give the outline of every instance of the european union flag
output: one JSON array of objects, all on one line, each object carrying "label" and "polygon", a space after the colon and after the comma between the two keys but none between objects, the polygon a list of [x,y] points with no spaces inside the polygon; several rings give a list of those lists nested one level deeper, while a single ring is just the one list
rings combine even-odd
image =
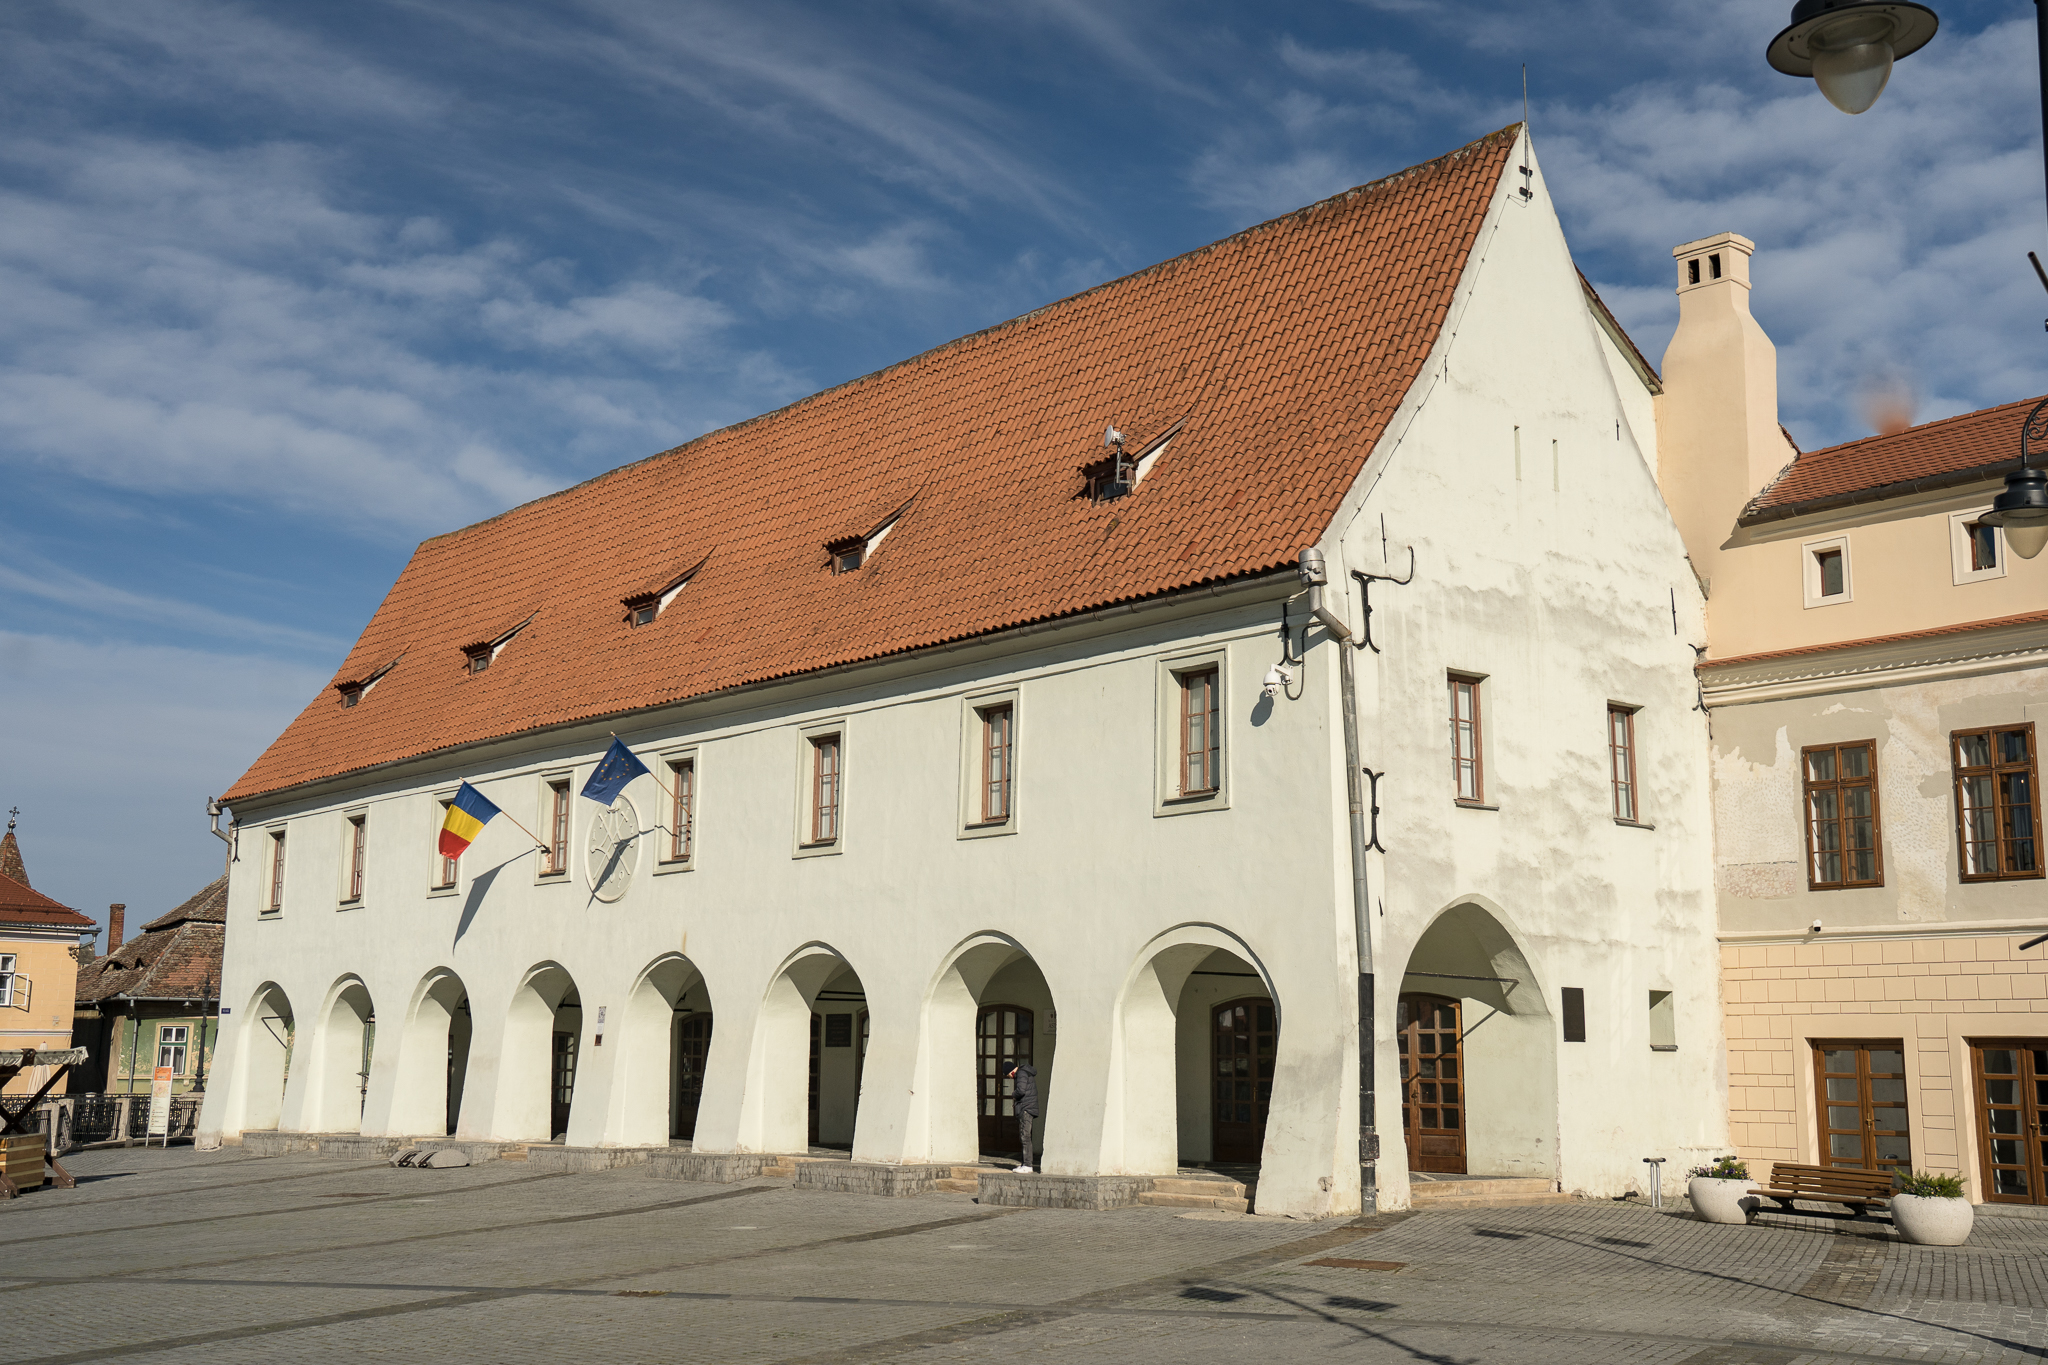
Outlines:
[{"label": "european union flag", "polygon": [[581,795],[609,808],[622,790],[635,778],[650,771],[616,736],[610,747],[581,790]]}]

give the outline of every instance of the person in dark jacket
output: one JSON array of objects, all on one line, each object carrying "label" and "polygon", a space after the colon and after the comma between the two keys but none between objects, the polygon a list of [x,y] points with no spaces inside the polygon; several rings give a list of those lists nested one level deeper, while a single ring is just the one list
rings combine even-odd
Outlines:
[{"label": "person in dark jacket", "polygon": [[1013,1107],[1017,1118],[1023,1158],[1016,1171],[1026,1173],[1032,1172],[1032,1142],[1034,1122],[1040,1112],[1035,1069],[1031,1064],[1009,1060],[1005,1061],[1005,1074],[1012,1082]]}]

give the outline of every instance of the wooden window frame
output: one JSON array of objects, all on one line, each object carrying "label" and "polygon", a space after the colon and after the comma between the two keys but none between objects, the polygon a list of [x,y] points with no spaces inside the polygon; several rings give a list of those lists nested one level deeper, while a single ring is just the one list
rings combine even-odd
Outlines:
[{"label": "wooden window frame", "polygon": [[[966,693],[960,700],[959,790],[956,837],[963,839],[1007,836],[1019,832],[1020,792],[1017,781],[1021,760],[1021,691],[1016,687]],[[991,753],[990,717],[1007,713],[1007,777],[998,814],[991,800]]]},{"label": "wooden window frame", "polygon": [[[1952,764],[1954,809],[1958,840],[1958,875],[1961,882],[1975,883],[2039,879],[2044,876],[2037,738],[2034,721],[1995,725],[1950,732],[1949,743]],[[1971,845],[1987,842],[1970,838],[1964,782],[1985,777],[1992,782],[1991,820],[1994,871],[1971,872]],[[2009,833],[2014,809],[2022,810],[2032,831],[2025,839],[2032,868],[2008,870],[2008,846],[2022,841]],[[1996,738],[2013,732],[2025,735],[2026,757],[2024,762],[2001,762]],[[1985,739],[1990,763],[1965,766],[1961,760],[1961,741],[1980,736]],[[2028,798],[2025,806],[2016,808],[2007,798],[2004,777],[2024,777]]]},{"label": "wooden window frame", "polygon": [[363,901],[366,876],[367,812],[359,811],[345,815],[348,844],[343,903],[350,906],[358,905]]},{"label": "wooden window frame", "polygon": [[265,907],[261,913],[266,916],[280,916],[282,912],[285,887],[287,829],[275,829],[268,832],[271,843],[267,882]]},{"label": "wooden window frame", "polygon": [[[1452,740],[1452,768],[1454,801],[1460,806],[1481,807],[1487,806],[1484,767],[1484,705],[1482,696],[1484,677],[1452,672],[1447,674],[1450,736]],[[1460,688],[1467,689],[1471,712],[1469,720],[1460,715]],[[1465,795],[1465,775],[1468,767],[1472,777],[1472,796]],[[1471,753],[1466,755],[1463,745],[1469,731]]]},{"label": "wooden window frame", "polygon": [[979,825],[1000,825],[1009,823],[1014,811],[1014,734],[1015,708],[1013,702],[1003,701],[977,708],[980,736]]},{"label": "wooden window frame", "polygon": [[[1882,821],[1875,739],[1805,746],[1800,751],[1801,802],[1800,806],[1806,852],[1806,867],[1810,891],[1875,888],[1884,886]],[[1871,847],[1874,876],[1867,880],[1850,878],[1852,848],[1848,842],[1849,819],[1841,794],[1865,787],[1870,795]],[[1843,778],[1841,752],[1861,748],[1869,752],[1867,777]],[[1817,821],[1814,812],[1814,795],[1831,790],[1837,795],[1837,814],[1827,822]],[[1841,857],[1842,880],[1826,881],[1819,876],[1821,854],[1831,852]],[[1833,753],[1835,778],[1813,779],[1811,755]],[[1822,822],[1836,825],[1839,845],[1831,851],[1816,847],[1816,828]]]},{"label": "wooden window frame", "polygon": [[[1229,647],[1217,645],[1157,659],[1155,666],[1155,764],[1154,817],[1167,817],[1229,809],[1230,801],[1232,698]],[[1189,682],[1213,675],[1213,695],[1196,691],[1197,723],[1192,741],[1189,728]],[[1190,788],[1190,743],[1200,741],[1195,778],[1213,785]],[[1202,731],[1212,713],[1215,722]]]},{"label": "wooden window frame", "polygon": [[435,877],[430,883],[428,892],[430,896],[454,895],[458,887],[460,875],[460,859],[447,857],[441,853],[438,846],[439,836],[456,793],[452,792],[434,797],[432,809],[433,819],[429,834],[429,852]]},{"label": "wooden window frame", "polygon": [[[2038,1037],[1968,1038],[1972,1084],[1971,1121],[1977,1137],[1981,1198],[1988,1203],[2048,1206],[2048,1161],[2043,1160],[2042,1145],[2048,1138],[2048,1087],[2040,1083],[2048,1078],[2048,1069],[2041,1065],[2045,1039]],[[1989,1073],[1985,1063],[1986,1051],[2013,1051],[2015,1068],[2011,1073]],[[1999,1172],[2017,1169],[2026,1191],[2000,1190]],[[1988,1090],[1992,1081],[2010,1082],[2014,1090],[2011,1101],[1993,1101]],[[2013,1114],[2010,1131],[1998,1131],[1993,1109]],[[2018,1160],[1999,1161],[1998,1143],[2014,1143]]]},{"label": "wooden window frame", "polygon": [[671,865],[686,865],[693,862],[695,849],[695,824],[697,789],[697,772],[695,754],[667,757],[663,761],[669,776],[670,817],[667,856],[663,861]]},{"label": "wooden window frame", "polygon": [[542,850],[538,877],[550,881],[566,879],[570,868],[571,804],[571,778],[567,776],[550,776],[543,779],[544,807],[543,828],[547,830],[548,843]]},{"label": "wooden window frame", "polygon": [[[1179,691],[1178,753],[1176,795],[1186,798],[1207,798],[1221,791],[1221,667],[1213,664],[1184,670],[1176,674]],[[1198,686],[1201,690],[1201,710],[1197,711]],[[1202,779],[1198,785],[1190,780],[1192,774]]]},{"label": "wooden window frame", "polygon": [[1641,824],[1641,796],[1637,778],[1636,745],[1634,718],[1640,708],[1612,702],[1607,705],[1607,719],[1613,816],[1620,823]]},{"label": "wooden window frame", "polygon": [[810,778],[807,846],[829,847],[838,845],[843,833],[844,791],[844,736],[842,731],[835,730],[807,736]]},{"label": "wooden window frame", "polygon": [[[1835,1167],[1831,1137],[1851,1131],[1832,1126],[1827,1081],[1830,1074],[1842,1080],[1848,1073],[1828,1073],[1825,1053],[1844,1050],[1854,1051],[1858,1058],[1856,1076],[1859,1125],[1856,1131],[1863,1151],[1862,1166],[1843,1169],[1911,1171],[1913,1146],[1910,1130],[1914,1108],[1905,1065],[1905,1051],[1903,1039],[1811,1039],[1818,1165]],[[1868,1057],[1873,1050],[1896,1051],[1901,1055],[1900,1070],[1874,1078],[1898,1081],[1901,1097],[1896,1101],[1875,1101]],[[1908,1153],[1904,1159],[1879,1165],[1875,1144],[1879,1136],[1904,1139]],[[1873,1113],[1880,1107],[1904,1110],[1908,1125],[1899,1129],[1876,1130]],[[1835,1106],[1846,1107],[1845,1102],[1835,1101]]]}]

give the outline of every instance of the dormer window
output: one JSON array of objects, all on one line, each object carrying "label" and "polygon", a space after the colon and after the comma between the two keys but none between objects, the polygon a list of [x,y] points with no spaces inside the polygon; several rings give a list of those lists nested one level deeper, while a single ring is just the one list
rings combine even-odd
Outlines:
[{"label": "dormer window", "polygon": [[473,674],[480,673],[488,669],[492,660],[492,651],[486,649],[471,653],[468,657],[468,669]]},{"label": "dormer window", "polygon": [[1184,417],[1153,438],[1133,456],[1120,447],[1107,457],[1083,467],[1083,474],[1087,481],[1087,496],[1097,503],[1118,499],[1133,492],[1165,452],[1171,441],[1185,423]]},{"label": "dormer window", "polygon": [[352,708],[359,704],[364,690],[360,684],[343,684],[340,689],[341,695],[341,702],[344,708]]},{"label": "dormer window", "polygon": [[462,650],[467,659],[467,671],[472,674],[478,674],[488,670],[505,647],[534,617],[530,615],[494,638],[463,645]]},{"label": "dormer window", "polygon": [[651,624],[656,618],[659,608],[654,604],[650,603],[635,608],[631,614],[631,622],[633,626],[638,627]]},{"label": "dormer window", "polygon": [[858,571],[874,553],[910,505],[906,503],[864,536],[845,537],[829,542],[826,547],[830,568],[835,575]]},{"label": "dormer window", "polygon": [[335,687],[340,696],[340,702],[344,709],[356,707],[377,684],[396,664],[403,654],[373,672],[366,678],[348,680],[336,683]]},{"label": "dormer window", "polygon": [[620,600],[626,611],[626,621],[633,629],[651,625],[701,569],[708,560],[708,555],[685,570],[674,574]]}]

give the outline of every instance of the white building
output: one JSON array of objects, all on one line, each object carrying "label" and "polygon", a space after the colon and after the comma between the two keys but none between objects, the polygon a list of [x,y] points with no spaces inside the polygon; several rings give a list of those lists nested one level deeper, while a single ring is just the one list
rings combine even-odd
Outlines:
[{"label": "white building", "polygon": [[[990,1074],[998,1055],[1032,1055],[1044,1097],[1042,1170],[1068,1176],[1171,1173],[1179,1162],[1258,1161],[1260,1210],[1317,1216],[1361,1207],[1359,998],[1369,1000],[1379,1205],[1406,1206],[1410,1168],[1530,1176],[1599,1195],[1641,1184],[1642,1160],[1726,1143],[1705,731],[1692,674],[1703,599],[1656,483],[1652,374],[1578,278],[1529,142],[1513,127],[1457,152],[421,546],[336,678],[228,794],[239,829],[224,996],[233,1007],[201,1129],[226,1141],[260,1128],[644,1146],[687,1136],[699,1152],[787,1152],[837,1142],[859,1163],[967,1162],[1014,1148]],[[465,778],[505,810],[452,869],[432,849],[444,804]],[[575,795],[616,731],[653,769],[608,810]],[[1305,596],[1296,557],[1312,549],[1327,567],[1327,590]],[[1346,747],[1375,779],[1352,815]],[[1127,432],[1122,483],[1101,431]]]}]

